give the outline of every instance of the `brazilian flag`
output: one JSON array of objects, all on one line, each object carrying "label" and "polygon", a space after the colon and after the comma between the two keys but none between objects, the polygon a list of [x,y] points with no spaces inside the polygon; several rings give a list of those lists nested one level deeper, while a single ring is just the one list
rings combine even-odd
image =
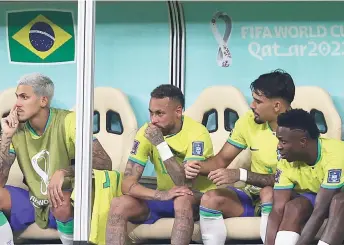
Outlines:
[{"label": "brazilian flag", "polygon": [[72,12],[60,11],[52,11],[48,10],[38,11],[25,11],[7,12],[7,26],[8,30],[7,34],[9,50],[10,61],[18,63],[52,63],[71,62],[75,61],[75,38],[73,18]]}]

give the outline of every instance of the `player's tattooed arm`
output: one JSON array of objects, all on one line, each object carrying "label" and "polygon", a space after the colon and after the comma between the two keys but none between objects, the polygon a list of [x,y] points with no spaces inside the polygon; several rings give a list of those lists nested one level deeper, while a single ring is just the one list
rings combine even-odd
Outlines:
[{"label": "player's tattooed arm", "polygon": [[184,171],[184,167],[177,162],[174,157],[172,157],[164,161],[164,166],[165,164],[166,169],[172,180],[176,186],[183,186],[188,184],[188,182],[186,180],[186,176]]},{"label": "player's tattooed arm", "polygon": [[2,187],[6,184],[11,166],[12,166],[15,159],[15,154],[9,152],[11,141],[12,143],[12,137],[9,137],[5,135],[7,134],[2,134],[0,138],[1,138],[0,145],[0,186]]},{"label": "player's tattooed arm", "polygon": [[97,139],[96,139],[94,140],[93,141],[93,158],[92,167],[93,169],[102,170],[112,170],[112,161],[111,159],[105,150]]},{"label": "player's tattooed arm", "polygon": [[273,186],[274,186],[275,179],[275,175],[273,174],[260,174],[249,171],[248,172],[247,179],[246,183],[259,187]]}]

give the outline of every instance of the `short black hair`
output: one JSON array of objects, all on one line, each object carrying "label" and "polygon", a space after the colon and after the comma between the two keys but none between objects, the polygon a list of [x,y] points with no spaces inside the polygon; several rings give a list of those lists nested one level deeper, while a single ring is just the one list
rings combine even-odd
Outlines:
[{"label": "short black hair", "polygon": [[278,116],[277,121],[278,126],[283,127],[285,127],[291,129],[298,129],[306,131],[312,139],[317,139],[320,135],[319,129],[318,128],[316,124],[314,116],[312,115],[308,112],[302,109],[292,109],[283,113]]},{"label": "short black hair", "polygon": [[162,84],[154,89],[151,93],[151,97],[154,98],[162,99],[167,97],[173,100],[177,100],[182,106],[184,109],[185,103],[185,99],[183,94],[181,90],[177,87],[173,85],[169,84]]},{"label": "short black hair", "polygon": [[265,97],[270,98],[281,98],[291,104],[294,99],[295,93],[295,87],[294,82],[290,74],[280,69],[278,69],[272,72],[260,75],[256,80],[251,83],[250,87],[252,92],[258,93],[262,93]]}]

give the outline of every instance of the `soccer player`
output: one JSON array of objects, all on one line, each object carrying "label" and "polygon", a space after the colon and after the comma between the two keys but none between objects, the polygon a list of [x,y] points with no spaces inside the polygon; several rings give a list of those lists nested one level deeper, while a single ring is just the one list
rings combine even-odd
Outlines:
[{"label": "soccer player", "polygon": [[[200,213],[200,221],[203,243],[207,245],[219,245],[225,243],[227,233],[223,218],[236,217],[251,217],[259,214],[256,208],[261,201],[261,226],[260,228],[262,240],[264,241],[268,216],[271,210],[274,179],[274,175],[277,163],[277,158],[276,147],[278,142],[275,133],[277,126],[277,116],[290,108],[290,105],[294,98],[295,88],[292,77],[287,73],[281,70],[277,70],[270,73],[264,74],[258,77],[251,85],[253,100],[251,104],[251,110],[239,118],[227,141],[219,153],[214,157],[202,162],[198,161],[189,162],[185,166],[186,176],[191,179],[200,174],[205,175],[218,186],[231,184],[240,180],[247,183],[246,187],[241,189],[237,189],[233,187],[225,188],[221,188],[209,191],[203,195],[201,202]],[[227,169],[227,167],[238,154],[247,147],[250,149],[252,162],[250,171],[243,169]]]},{"label": "soccer player", "polygon": [[[127,221],[140,224],[151,224],[162,218],[175,217],[172,233],[171,244],[178,245],[185,245],[190,243],[194,225],[193,208],[196,208],[197,217],[201,193],[216,187],[204,176],[200,176],[190,183],[186,180],[183,163],[193,159],[203,160],[213,156],[213,148],[208,130],[201,124],[182,114],[184,106],[184,97],[180,89],[172,85],[160,85],[152,91],[149,106],[150,118],[151,122],[141,127],[137,133],[126,168],[122,185],[123,196],[114,198],[111,205],[107,228],[107,244],[124,244],[127,233],[126,228]],[[144,187],[139,181],[149,158],[153,164],[157,175],[157,189],[155,190]]]},{"label": "soccer player", "polygon": [[[58,230],[63,244],[73,244],[73,209],[70,199],[74,178],[74,167],[73,162],[75,155],[76,120],[74,112],[49,107],[54,94],[54,85],[49,77],[36,73],[23,76],[19,81],[16,92],[17,100],[7,117],[1,119],[0,176],[0,243],[10,244],[13,239],[12,231],[20,231],[25,229],[31,224],[35,222],[42,228],[53,228]],[[101,170],[105,169],[110,170],[112,166],[111,160],[99,142],[96,138],[93,142],[93,168]],[[10,169],[16,157],[24,178],[24,180],[28,187],[29,191],[16,187],[6,185]]]},{"label": "soccer player", "polygon": [[340,245],[344,239],[343,227],[344,225],[344,193],[339,191],[344,184],[343,170],[344,168],[344,142],[338,140],[321,138],[313,116],[301,109],[295,109],[282,114],[278,118],[278,122],[277,137],[279,141],[278,145],[279,155],[281,159],[277,166],[273,198],[273,207],[269,218],[266,242],[267,245],[278,245],[311,244],[323,223],[328,216],[328,222],[319,242],[319,245]]}]

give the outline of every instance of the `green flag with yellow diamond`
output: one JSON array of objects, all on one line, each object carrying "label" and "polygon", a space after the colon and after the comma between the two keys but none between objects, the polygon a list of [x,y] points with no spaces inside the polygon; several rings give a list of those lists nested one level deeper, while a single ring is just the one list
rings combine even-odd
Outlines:
[{"label": "green flag with yellow diamond", "polygon": [[23,63],[52,63],[71,62],[75,61],[75,38],[73,18],[72,12],[43,10],[45,11],[28,11],[8,12],[7,15],[8,41],[10,62]]}]

